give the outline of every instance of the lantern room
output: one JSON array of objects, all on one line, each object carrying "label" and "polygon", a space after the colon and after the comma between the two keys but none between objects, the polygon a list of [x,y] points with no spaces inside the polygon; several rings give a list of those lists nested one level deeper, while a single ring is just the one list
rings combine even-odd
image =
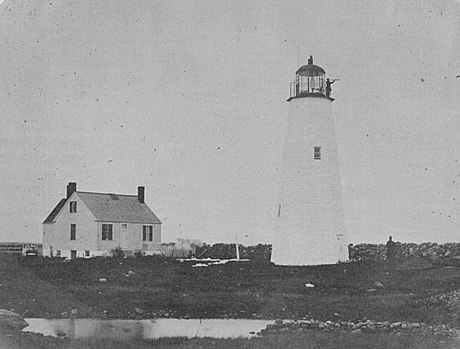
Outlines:
[{"label": "lantern room", "polygon": [[326,84],[325,79],[325,73],[324,69],[317,65],[313,64],[313,58],[311,55],[308,60],[308,64],[302,66],[298,69],[296,73],[296,77],[295,81],[291,83],[290,88],[290,98],[296,97],[311,96],[319,96],[324,97],[325,95]]}]

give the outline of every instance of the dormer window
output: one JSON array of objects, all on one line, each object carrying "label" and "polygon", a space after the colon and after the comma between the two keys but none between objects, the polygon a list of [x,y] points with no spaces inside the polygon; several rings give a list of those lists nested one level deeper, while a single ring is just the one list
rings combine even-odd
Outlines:
[{"label": "dormer window", "polygon": [[76,213],[77,211],[77,202],[75,201],[71,201],[70,204],[70,213]]},{"label": "dormer window", "polygon": [[321,147],[317,146],[315,146],[314,149],[314,160],[321,160]]}]

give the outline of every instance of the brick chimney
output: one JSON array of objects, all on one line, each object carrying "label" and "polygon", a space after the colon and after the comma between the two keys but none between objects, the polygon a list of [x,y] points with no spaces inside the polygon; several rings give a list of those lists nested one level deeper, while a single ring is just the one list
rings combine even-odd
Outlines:
[{"label": "brick chimney", "polygon": [[140,203],[145,203],[145,187],[143,186],[138,186],[138,199]]},{"label": "brick chimney", "polygon": [[67,199],[71,197],[70,196],[74,193],[73,192],[77,191],[77,183],[75,182],[69,182],[67,186]]}]

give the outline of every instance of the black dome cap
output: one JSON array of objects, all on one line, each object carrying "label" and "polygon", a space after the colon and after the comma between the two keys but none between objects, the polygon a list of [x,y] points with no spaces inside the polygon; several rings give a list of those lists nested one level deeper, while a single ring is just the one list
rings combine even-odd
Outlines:
[{"label": "black dome cap", "polygon": [[313,58],[310,54],[310,57],[308,61],[308,64],[302,66],[296,71],[296,75],[307,76],[317,76],[324,75],[325,73],[324,69],[319,66],[313,64]]}]

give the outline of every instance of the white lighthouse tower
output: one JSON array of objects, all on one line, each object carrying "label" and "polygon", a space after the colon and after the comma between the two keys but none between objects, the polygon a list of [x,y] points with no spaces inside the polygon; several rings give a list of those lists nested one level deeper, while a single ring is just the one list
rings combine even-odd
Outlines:
[{"label": "white lighthouse tower", "polygon": [[325,71],[319,66],[313,64],[311,55],[308,63],[297,70],[296,79],[291,85],[288,117],[283,156],[278,214],[275,225],[275,233],[271,261],[280,265],[309,265],[334,264],[348,259],[348,252],[345,240],[343,205],[335,130],[332,112],[332,103],[334,99],[330,98],[330,82],[325,77]]}]

